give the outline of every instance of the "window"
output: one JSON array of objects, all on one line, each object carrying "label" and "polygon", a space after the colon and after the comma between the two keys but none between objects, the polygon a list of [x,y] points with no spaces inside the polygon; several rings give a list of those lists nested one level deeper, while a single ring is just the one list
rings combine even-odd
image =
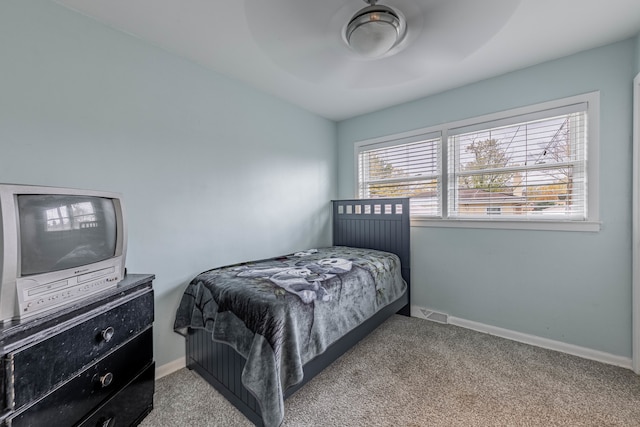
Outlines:
[{"label": "window", "polygon": [[46,210],[47,224],[47,231],[55,231],[94,227],[96,223],[96,218],[94,206],[91,202],[77,202],[79,203],[64,204],[57,207]]},{"label": "window", "polygon": [[[498,221],[505,227],[526,228],[558,229],[548,225],[552,222],[566,224],[590,224],[576,229],[597,230],[597,153],[598,93],[593,93],[412,132],[391,137],[356,143],[358,197],[363,198],[390,197],[411,197],[412,218],[416,220],[430,220],[432,225],[479,225]],[[537,227],[531,223],[545,224]]]},{"label": "window", "polygon": [[441,182],[440,151],[442,138],[439,133],[417,135],[402,140],[369,145],[358,153],[359,198],[397,197],[411,197],[411,211],[413,215],[432,216],[440,216]]}]

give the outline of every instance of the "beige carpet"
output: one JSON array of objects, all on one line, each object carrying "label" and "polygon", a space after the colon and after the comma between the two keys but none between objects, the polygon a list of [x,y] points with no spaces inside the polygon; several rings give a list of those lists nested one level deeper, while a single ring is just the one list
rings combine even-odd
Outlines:
[{"label": "beige carpet", "polygon": [[[640,377],[628,370],[467,330],[462,328],[396,315],[324,371],[285,402],[285,426],[609,426],[640,426]],[[251,425],[237,410],[195,373],[183,369],[156,381],[155,410],[142,422],[141,427],[173,426],[247,426]]]}]

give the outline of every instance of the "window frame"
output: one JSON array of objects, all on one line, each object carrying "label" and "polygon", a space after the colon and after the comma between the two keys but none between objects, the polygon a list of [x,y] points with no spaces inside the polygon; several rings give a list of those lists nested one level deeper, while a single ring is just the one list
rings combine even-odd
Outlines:
[{"label": "window frame", "polygon": [[[414,141],[429,135],[440,133],[441,137],[440,157],[439,161],[441,193],[438,202],[440,206],[440,216],[436,217],[418,216],[412,215],[411,225],[419,227],[443,227],[566,231],[581,231],[598,232],[601,227],[599,212],[599,183],[600,95],[599,90],[583,94],[501,111],[484,115],[400,133],[354,142],[354,161],[355,197],[359,199],[359,153],[370,147],[385,145],[397,145]],[[483,129],[490,129],[500,123],[524,117],[538,116],[545,117],[546,110],[555,110],[571,106],[577,104],[586,104],[587,127],[586,158],[586,176],[587,218],[583,220],[556,218],[545,219],[517,218],[505,218],[500,215],[489,215],[485,218],[451,217],[448,212],[449,198],[449,155],[448,150],[450,133],[457,133],[456,129],[476,127]]]}]

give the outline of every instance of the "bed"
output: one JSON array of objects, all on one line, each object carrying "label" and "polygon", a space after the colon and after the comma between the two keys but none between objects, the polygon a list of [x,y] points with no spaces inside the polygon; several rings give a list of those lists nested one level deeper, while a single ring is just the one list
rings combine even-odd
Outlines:
[{"label": "bed", "polygon": [[333,247],[306,250],[274,258],[212,269],[196,276],[186,288],[176,314],[175,331],[185,336],[187,367],[197,372],[257,426],[279,426],[284,418],[284,400],[395,313],[410,316],[409,198],[333,201]]}]

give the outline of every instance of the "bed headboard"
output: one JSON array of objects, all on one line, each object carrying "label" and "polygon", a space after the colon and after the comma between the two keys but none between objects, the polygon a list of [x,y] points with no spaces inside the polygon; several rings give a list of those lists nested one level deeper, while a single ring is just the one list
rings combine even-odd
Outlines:
[{"label": "bed headboard", "polygon": [[[399,256],[402,268],[402,275],[410,290],[410,207],[408,198],[381,198],[379,199],[363,199],[337,200],[333,201],[333,245],[367,248],[391,252]],[[401,310],[400,314],[410,315],[410,309],[409,305]]]}]

